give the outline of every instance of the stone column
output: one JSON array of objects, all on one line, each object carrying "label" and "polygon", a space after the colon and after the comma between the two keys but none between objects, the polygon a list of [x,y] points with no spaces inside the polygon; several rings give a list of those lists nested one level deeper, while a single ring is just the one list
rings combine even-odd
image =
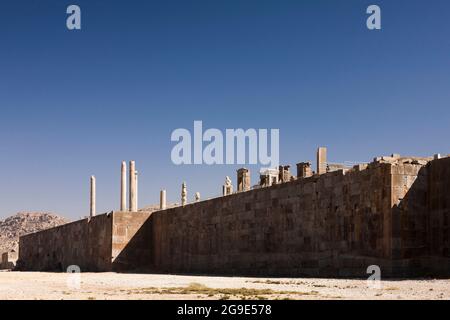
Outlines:
[{"label": "stone column", "polygon": [[182,206],[186,205],[187,203],[187,189],[186,184],[187,183],[183,182],[182,187],[181,198],[181,202]]},{"label": "stone column", "polygon": [[127,162],[123,161],[121,167],[121,188],[120,207],[120,211],[125,211],[127,210],[126,203],[126,163]]},{"label": "stone column", "polygon": [[237,190],[238,192],[247,191],[251,189],[250,175],[250,171],[249,170],[245,168],[242,168],[237,170]]},{"label": "stone column", "polygon": [[325,147],[319,147],[317,151],[317,174],[322,174],[326,173],[327,167],[327,148]]},{"label": "stone column", "polygon": [[137,194],[136,176],[135,161],[130,161],[129,168],[129,211],[134,212],[138,211],[137,210]]},{"label": "stone column", "polygon": [[160,208],[161,210],[165,210],[167,205],[166,202],[166,190],[161,190],[160,193]]},{"label": "stone column", "polygon": [[279,171],[278,176],[279,176],[278,181],[281,183],[289,182],[291,180],[290,167],[289,165],[285,165],[285,166],[280,165],[279,167]]},{"label": "stone column", "polygon": [[138,172],[136,169],[135,174],[135,186],[136,184],[135,191],[136,195],[135,199],[136,197],[135,203],[136,211],[138,211],[138,194],[139,196],[138,187]]},{"label": "stone column", "polygon": [[90,181],[90,216],[91,218],[96,215],[96,181],[95,176],[91,176]]},{"label": "stone column", "polygon": [[233,188],[231,180],[229,176],[226,176],[225,184],[223,186],[223,194],[224,196],[231,195],[233,192]]}]

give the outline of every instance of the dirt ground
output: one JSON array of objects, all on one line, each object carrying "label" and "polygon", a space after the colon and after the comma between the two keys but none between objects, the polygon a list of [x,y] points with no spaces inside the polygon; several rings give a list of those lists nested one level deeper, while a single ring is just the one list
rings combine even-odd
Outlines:
[{"label": "dirt ground", "polygon": [[0,275],[0,300],[15,299],[49,299],[53,300],[70,299],[99,300],[112,299],[254,299],[368,299],[450,299],[450,280],[397,280],[381,281],[380,288],[368,286],[367,280],[322,279],[300,278],[262,278],[228,277],[140,274],[94,273],[68,274],[64,273],[24,272],[8,272],[2,271]]}]

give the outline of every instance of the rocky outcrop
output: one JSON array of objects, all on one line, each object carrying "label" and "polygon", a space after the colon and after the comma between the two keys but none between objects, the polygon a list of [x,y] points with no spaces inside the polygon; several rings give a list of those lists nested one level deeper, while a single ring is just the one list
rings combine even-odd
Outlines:
[{"label": "rocky outcrop", "polygon": [[55,214],[44,212],[19,212],[17,214],[0,221],[0,253],[6,252],[14,249],[17,253],[19,237],[23,235],[55,227],[69,222],[69,220]]}]

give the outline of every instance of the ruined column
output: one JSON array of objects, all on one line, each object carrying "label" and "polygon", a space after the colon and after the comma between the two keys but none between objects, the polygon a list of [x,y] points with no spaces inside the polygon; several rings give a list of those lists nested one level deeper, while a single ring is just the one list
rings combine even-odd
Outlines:
[{"label": "ruined column", "polygon": [[186,205],[187,203],[187,189],[186,184],[187,183],[183,182],[182,187],[181,198],[181,202],[182,206]]},{"label": "ruined column", "polygon": [[196,192],[194,198],[195,202],[199,202],[201,197],[199,192]]},{"label": "ruined column", "polygon": [[326,173],[327,169],[327,148],[325,147],[319,147],[317,151],[317,174],[322,174]]},{"label": "ruined column", "polygon": [[95,176],[91,176],[90,181],[90,216],[91,218],[96,215],[96,181]]},{"label": "ruined column", "polygon": [[137,210],[137,191],[136,176],[135,161],[130,161],[129,168],[129,211],[134,212],[138,211]]},{"label": "ruined column", "polygon": [[165,210],[166,208],[166,190],[161,190],[160,193],[160,208],[161,210]]},{"label": "ruined column", "polygon": [[135,174],[135,186],[136,184],[135,191],[136,195],[135,199],[136,197],[135,203],[136,211],[138,211],[138,194],[139,196],[138,187],[138,172],[136,169]]},{"label": "ruined column", "polygon": [[223,186],[223,196],[231,195],[233,193],[233,189],[232,182],[229,176],[226,176],[225,183]]},{"label": "ruined column", "polygon": [[289,182],[291,180],[290,167],[289,165],[285,165],[285,166],[280,165],[279,167],[278,176],[278,181],[281,183]]},{"label": "ruined column", "polygon": [[250,172],[249,170],[245,168],[242,168],[237,170],[237,191],[240,192],[250,190],[251,186],[250,177]]},{"label": "ruined column", "polygon": [[306,178],[312,176],[311,162],[302,162],[301,163],[297,163],[297,178]]},{"label": "ruined column", "polygon": [[127,210],[126,203],[126,162],[124,161],[122,161],[121,170],[121,188],[120,207],[120,211],[125,211]]}]

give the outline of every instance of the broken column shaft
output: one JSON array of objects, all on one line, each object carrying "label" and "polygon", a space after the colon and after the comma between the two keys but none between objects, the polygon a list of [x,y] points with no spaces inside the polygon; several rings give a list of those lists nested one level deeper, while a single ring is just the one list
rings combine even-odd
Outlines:
[{"label": "broken column shaft", "polygon": [[182,187],[181,198],[181,202],[182,206],[186,205],[187,203],[187,187],[185,182],[183,182]]},{"label": "broken column shaft", "polygon": [[325,147],[319,147],[317,151],[317,174],[323,174],[327,172],[327,148]]},{"label": "broken column shaft", "polygon": [[237,170],[237,190],[238,192],[247,191],[251,189],[250,176],[250,172],[249,170],[245,168],[242,168]]},{"label": "broken column shaft", "polygon": [[126,163],[127,162],[123,161],[121,167],[121,188],[120,207],[120,211],[125,211],[127,210],[126,203]]},{"label": "broken column shaft", "polygon": [[94,176],[91,176],[90,181],[90,216],[91,218],[96,215],[96,180]]},{"label": "broken column shaft", "polygon": [[165,210],[166,208],[166,190],[161,190],[160,193],[160,208],[161,210]]},{"label": "broken column shaft", "polygon": [[129,211],[134,212],[138,211],[137,210],[137,183],[136,174],[135,161],[130,161],[129,168]]}]

